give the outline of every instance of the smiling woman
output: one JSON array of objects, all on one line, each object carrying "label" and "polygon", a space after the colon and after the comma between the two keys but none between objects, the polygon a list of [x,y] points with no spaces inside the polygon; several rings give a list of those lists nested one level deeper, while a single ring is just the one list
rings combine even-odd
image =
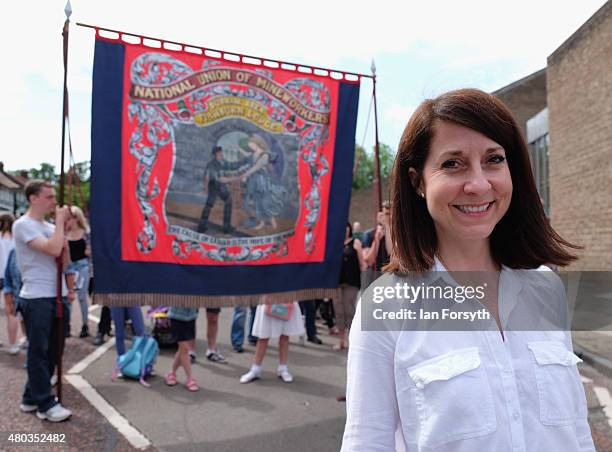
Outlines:
[{"label": "smiling woman", "polygon": [[531,170],[526,144],[519,128],[511,114],[502,102],[493,96],[478,90],[466,89],[446,93],[436,99],[423,102],[412,115],[401,139],[392,175],[392,237],[395,247],[388,271],[424,271],[433,267],[435,254],[439,254],[446,241],[457,237],[487,239],[493,261],[513,268],[536,268],[544,264],[566,265],[577,258],[565,248],[579,248],[560,237],[549,224],[541,204]]},{"label": "smiling woman", "polygon": [[[570,337],[567,327],[564,288],[558,276],[543,265],[566,265],[576,259],[566,248],[578,248],[561,238],[547,222],[532,176],[525,142],[513,117],[499,100],[479,90],[463,89],[423,102],[411,117],[402,137],[393,170],[391,223],[392,255],[386,273],[363,292],[351,330],[347,372],[347,416],[342,451],[497,451],[593,451],[585,398]],[[418,317],[435,320],[425,324],[408,315],[411,309],[399,309],[400,296],[387,297],[387,290],[407,284],[417,287],[421,281],[425,292],[443,282],[458,288],[481,287],[484,295],[476,300],[454,299],[440,310],[443,316]],[[403,316],[404,324],[382,314],[388,301]],[[409,301],[422,314],[428,302],[424,296]],[[373,298],[377,292],[386,294],[384,301]],[[548,323],[547,313],[561,322]]]}]

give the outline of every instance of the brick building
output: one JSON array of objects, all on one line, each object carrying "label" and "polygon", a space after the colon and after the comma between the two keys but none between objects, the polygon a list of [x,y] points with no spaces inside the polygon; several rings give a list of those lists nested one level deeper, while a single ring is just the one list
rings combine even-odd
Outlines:
[{"label": "brick building", "polygon": [[522,126],[529,144],[533,171],[544,206],[554,228],[570,242],[583,246],[584,250],[578,252],[580,260],[569,268],[576,270],[612,270],[612,2],[608,1],[599,10],[548,57],[546,68],[493,92],[509,106]]},{"label": "brick building", "polygon": [[552,224],[562,236],[585,247],[580,261],[571,268],[586,270],[612,270],[612,2],[608,1],[582,26],[548,57],[547,79],[548,119],[550,135],[550,187]]},{"label": "brick building", "polygon": [[527,121],[547,106],[546,78],[546,67],[504,87],[497,90],[492,93],[506,104],[511,110],[522,128],[524,135],[526,132],[526,125]]}]

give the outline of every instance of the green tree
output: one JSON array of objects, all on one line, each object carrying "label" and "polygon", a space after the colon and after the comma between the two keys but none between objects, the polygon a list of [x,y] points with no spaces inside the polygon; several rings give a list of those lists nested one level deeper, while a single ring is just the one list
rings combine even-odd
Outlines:
[{"label": "green tree", "polygon": [[[367,151],[361,146],[357,145],[355,151],[355,164],[352,188],[357,190],[371,186],[374,180],[374,149]],[[381,178],[388,178],[391,172],[395,156],[395,154],[389,145],[379,143],[379,161]]]},{"label": "green tree", "polygon": [[48,181],[52,183],[58,183],[59,177],[55,171],[55,166],[49,163],[41,163],[40,168],[31,168],[28,172],[29,178],[34,179],[42,179]]},{"label": "green tree", "polygon": [[[66,171],[64,198],[64,203],[78,206],[85,210],[90,198],[90,187],[91,167],[89,161],[75,163],[72,179],[70,169]],[[59,194],[60,184],[60,175],[56,173],[55,165],[47,163],[41,163],[40,168],[31,168],[28,172],[29,178],[47,180],[55,185],[57,193]]]}]

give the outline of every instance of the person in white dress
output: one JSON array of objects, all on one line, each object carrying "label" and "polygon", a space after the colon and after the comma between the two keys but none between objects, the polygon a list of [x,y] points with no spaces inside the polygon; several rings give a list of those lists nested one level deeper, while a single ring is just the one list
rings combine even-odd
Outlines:
[{"label": "person in white dress", "polygon": [[[343,452],[435,451],[440,452],[570,452],[595,450],[588,421],[586,398],[577,365],[581,360],[573,353],[564,288],[559,277],[544,265],[566,266],[577,259],[570,250],[578,248],[558,235],[547,221],[532,174],[527,147],[520,128],[506,106],[498,98],[477,89],[463,89],[442,94],[439,98],[424,101],[412,115],[400,141],[391,181],[391,237],[393,246],[390,264],[383,270],[387,272],[362,294],[351,330],[347,369],[347,415],[342,447]],[[458,314],[474,309],[486,318],[467,327],[466,322],[446,323],[422,320],[420,308],[434,309],[438,302],[452,306],[445,311]],[[422,294],[409,300],[408,306],[416,307],[415,318],[396,308],[411,296],[399,291],[406,284],[423,291],[438,287],[445,282],[455,295],[444,301],[437,294],[432,301]],[[464,299],[471,281],[484,278],[484,283],[471,287],[471,300]],[[399,324],[384,313],[406,316]]]},{"label": "person in white dress", "polygon": [[[261,368],[267,349],[270,338],[279,338],[279,364],[277,370],[278,377],[287,383],[293,382],[293,375],[289,372],[287,364],[288,360],[289,344],[289,336],[299,336],[304,334],[304,325],[298,303],[295,301],[285,305],[281,305],[277,315],[271,315],[275,313],[270,311],[270,305],[259,305],[256,311],[252,334],[258,338],[256,348],[254,362],[248,372],[241,376],[240,383],[248,383],[261,378]],[[289,318],[285,319],[278,318],[284,314]]]},{"label": "person in white dress", "polygon": [[[0,296],[4,296],[2,290],[4,277],[9,255],[14,246],[14,241],[12,235],[12,226],[14,222],[14,217],[10,212],[0,214]],[[7,329],[9,341],[9,347],[8,352],[14,356],[19,353],[20,347],[17,340],[19,321],[16,316],[15,307],[15,301],[13,296],[5,297],[5,304],[7,320]]]}]

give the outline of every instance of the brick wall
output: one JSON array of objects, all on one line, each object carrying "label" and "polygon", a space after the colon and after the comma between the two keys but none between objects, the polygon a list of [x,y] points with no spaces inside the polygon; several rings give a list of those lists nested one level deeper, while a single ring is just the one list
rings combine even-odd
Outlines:
[{"label": "brick wall", "polygon": [[[375,195],[373,187],[368,187],[360,190],[353,190],[351,199],[349,215],[349,220],[352,224],[356,221],[360,222],[364,231],[374,226],[375,216]],[[389,200],[389,194],[388,179],[382,179],[382,200]]]},{"label": "brick wall", "polygon": [[550,180],[552,225],[563,237],[586,248],[580,253],[581,260],[570,268],[584,270],[612,270],[612,2],[608,2],[548,58],[547,81],[550,140]]},{"label": "brick wall", "polygon": [[546,83],[546,69],[542,69],[498,90],[494,91],[492,94],[504,102],[510,108],[525,135],[526,130],[526,121],[546,107],[547,102]]}]

